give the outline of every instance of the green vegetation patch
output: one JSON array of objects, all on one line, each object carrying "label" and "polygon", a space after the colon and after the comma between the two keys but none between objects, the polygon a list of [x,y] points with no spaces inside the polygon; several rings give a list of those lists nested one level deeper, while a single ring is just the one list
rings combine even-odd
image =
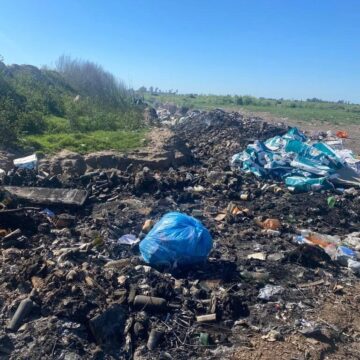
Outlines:
[{"label": "green vegetation patch", "polygon": [[286,118],[308,122],[313,122],[311,121],[329,123],[337,125],[344,124],[360,124],[360,112],[355,111],[351,111],[347,109],[339,109],[307,107],[293,107],[257,106],[253,106],[244,106],[243,108],[250,111],[257,112],[266,112],[278,117]]},{"label": "green vegetation patch", "polygon": [[55,134],[33,135],[25,137],[24,141],[25,145],[35,148],[37,151],[41,151],[45,153],[53,153],[65,149],[81,153],[85,153],[103,150],[110,150],[127,151],[145,145],[146,130],[130,131],[98,131],[83,133],[63,133]]}]

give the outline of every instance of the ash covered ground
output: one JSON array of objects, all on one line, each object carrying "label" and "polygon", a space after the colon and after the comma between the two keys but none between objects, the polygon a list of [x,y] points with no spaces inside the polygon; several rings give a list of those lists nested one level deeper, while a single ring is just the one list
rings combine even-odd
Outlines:
[{"label": "ash covered ground", "polygon": [[[266,123],[259,119],[215,110],[211,112],[192,112],[189,116],[178,115],[179,120],[167,125],[158,124],[153,133],[153,143],[146,150],[125,156],[107,152],[83,156],[68,152],[40,161],[38,172],[31,170],[15,170],[4,177],[3,184],[8,186],[74,189],[86,190],[88,195],[84,205],[38,204],[34,201],[15,198],[3,191],[7,206],[0,214],[0,359],[246,359],[331,359],[360,358],[359,278],[347,268],[333,261],[324,250],[316,246],[294,244],[293,239],[298,229],[308,229],[323,234],[345,236],[360,230],[360,192],[352,187],[341,193],[327,191],[296,194],[289,192],[281,183],[262,179],[231,169],[229,163],[232,155],[244,149],[249,143],[285,133],[286,126]],[[120,244],[118,240],[125,233],[143,237],[145,220],[157,221],[169,211],[179,211],[198,218],[210,232],[213,239],[213,248],[206,263],[195,266],[168,268],[153,268],[141,259],[138,245]],[[161,306],[138,305],[134,300],[138,294],[165,299]],[[22,319],[10,329],[11,320],[24,298],[31,302]],[[280,228],[270,232],[262,226],[267,218],[279,220]],[[266,287],[275,290],[270,297],[259,296]],[[335,206],[329,207],[327,200],[330,195],[336,198]],[[149,350],[149,337],[152,333],[154,338]],[[211,322],[202,316],[210,314]]]}]

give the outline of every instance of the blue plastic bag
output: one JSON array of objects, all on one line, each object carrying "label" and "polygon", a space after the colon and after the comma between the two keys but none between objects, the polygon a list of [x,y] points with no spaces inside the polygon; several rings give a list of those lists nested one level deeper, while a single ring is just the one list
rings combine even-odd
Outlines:
[{"label": "blue plastic bag", "polygon": [[147,235],[140,243],[140,251],[144,260],[151,265],[163,265],[174,266],[184,264],[193,264],[205,261],[212,247],[212,239],[208,230],[204,227],[200,221],[190,216],[177,212],[170,212],[163,216],[155,225]]}]

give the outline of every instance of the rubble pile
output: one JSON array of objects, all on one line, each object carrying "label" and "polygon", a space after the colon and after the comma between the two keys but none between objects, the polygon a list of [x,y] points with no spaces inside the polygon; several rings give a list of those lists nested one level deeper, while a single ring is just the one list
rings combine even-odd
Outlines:
[{"label": "rubble pile", "polygon": [[[48,167],[41,170],[21,168],[11,170],[2,178],[0,220],[0,358],[9,359],[227,359],[256,358],[258,349],[262,342],[276,344],[298,342],[299,346],[290,349],[286,358],[308,359],[319,358],[343,348],[356,350],[360,330],[349,320],[334,324],[323,311],[327,304],[339,303],[351,305],[354,313],[360,304],[348,295],[358,289],[357,269],[352,264],[360,247],[360,191],[350,186],[342,191],[326,190],[301,194],[289,193],[284,184],[246,174],[230,167],[230,158],[256,139],[263,140],[287,132],[286,127],[270,125],[254,118],[245,118],[239,114],[216,110],[211,112],[179,113],[178,120],[172,123],[172,130],[191,149],[193,161],[167,167],[125,166],[97,169],[88,166],[79,173],[71,172],[71,161],[83,162],[76,156],[56,162],[61,169]],[[169,212],[184,213],[198,220],[211,233],[212,249],[206,262],[181,264],[174,262],[156,266],[143,261],[139,246],[154,224]],[[354,248],[354,253],[333,256],[327,249],[328,235],[337,235],[338,244]],[[322,242],[316,242],[315,234],[322,234]],[[178,110],[171,108],[174,117]]]}]

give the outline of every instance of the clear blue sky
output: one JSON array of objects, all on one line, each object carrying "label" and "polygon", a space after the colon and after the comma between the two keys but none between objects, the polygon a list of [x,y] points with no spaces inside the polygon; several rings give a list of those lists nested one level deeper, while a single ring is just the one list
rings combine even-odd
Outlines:
[{"label": "clear blue sky", "polygon": [[267,97],[302,98],[316,97],[332,100],[343,99],[360,103],[360,0],[96,0],[0,0],[0,52],[8,63],[27,63],[37,65],[52,65],[61,53],[97,62],[135,88],[152,85],[164,89],[177,89],[181,92],[232,94],[248,94]]}]

